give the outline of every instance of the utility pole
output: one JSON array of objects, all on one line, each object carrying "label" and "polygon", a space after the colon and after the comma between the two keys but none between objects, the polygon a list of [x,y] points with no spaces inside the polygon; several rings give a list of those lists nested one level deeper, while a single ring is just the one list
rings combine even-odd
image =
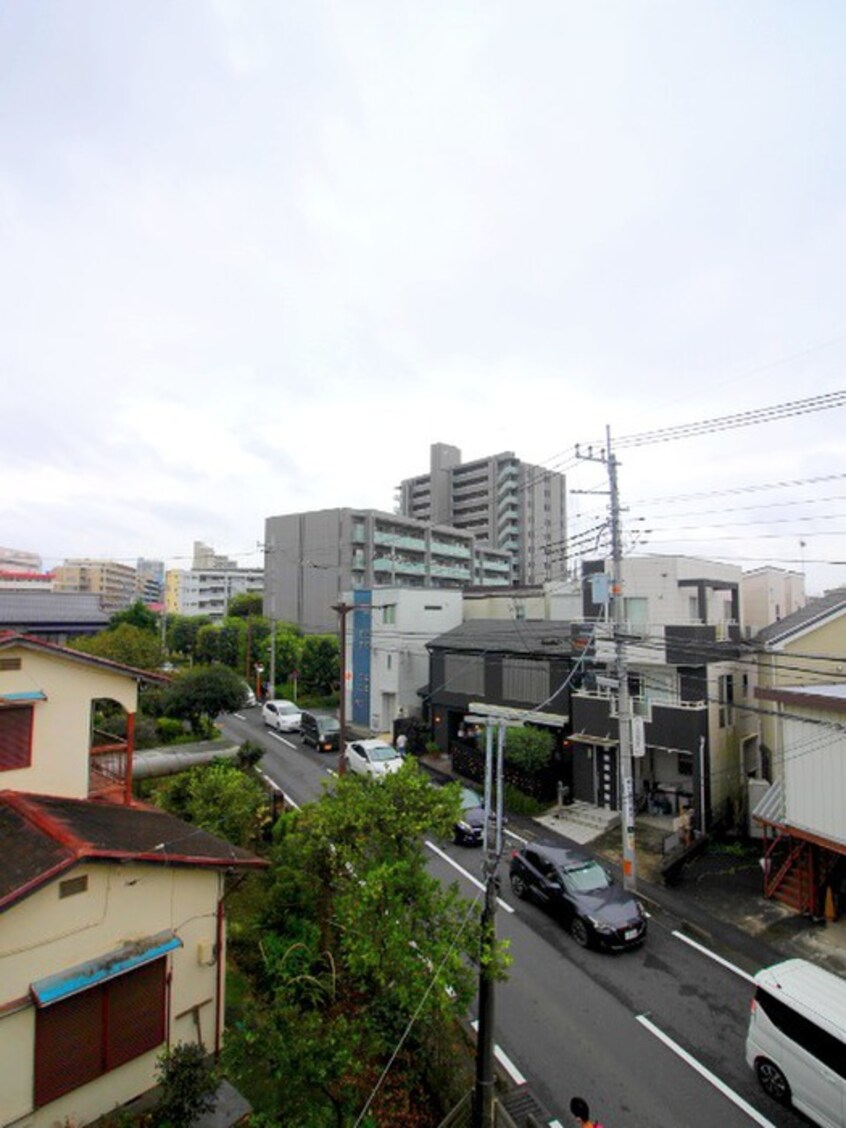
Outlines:
[{"label": "utility pole", "polygon": [[622,566],[622,535],[617,473],[618,465],[611,446],[610,428],[606,428],[606,457],[609,479],[613,566],[612,599],[615,648],[615,671],[618,684],[619,775],[621,795],[623,840],[623,883],[626,890],[634,891],[637,885],[633,767],[631,744],[631,711],[625,643],[624,604]]},{"label": "utility pole", "polygon": [[611,590],[613,633],[615,647],[614,680],[616,684],[618,712],[618,774],[622,823],[623,884],[628,891],[635,891],[637,882],[634,786],[631,728],[632,722],[626,650],[622,564],[622,535],[618,480],[618,462],[612,450],[610,428],[606,427],[606,448],[596,457],[591,447],[585,455],[576,448],[577,457],[606,464],[609,481],[609,512],[612,546],[612,579]]}]

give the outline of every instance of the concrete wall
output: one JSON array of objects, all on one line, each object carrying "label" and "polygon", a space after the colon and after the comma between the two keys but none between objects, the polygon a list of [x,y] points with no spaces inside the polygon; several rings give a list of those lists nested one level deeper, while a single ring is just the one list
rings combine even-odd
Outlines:
[{"label": "concrete wall", "polygon": [[[3,913],[0,946],[0,1124],[26,1128],[48,1128],[67,1123],[87,1123],[155,1085],[155,1061],[161,1046],[38,1110],[33,1112],[35,1009],[29,997],[30,983],[105,955],[131,941],[142,940],[167,930],[175,932],[184,945],[167,956],[172,973],[169,1033],[170,1043],[198,1041],[198,1036],[209,1050],[213,1049],[218,968],[212,959],[216,933],[216,908],[223,882],[216,871],[135,864],[80,865],[61,878],[87,876],[88,890],[60,900],[56,880]],[[17,1000],[20,1006],[1,1009]]]}]

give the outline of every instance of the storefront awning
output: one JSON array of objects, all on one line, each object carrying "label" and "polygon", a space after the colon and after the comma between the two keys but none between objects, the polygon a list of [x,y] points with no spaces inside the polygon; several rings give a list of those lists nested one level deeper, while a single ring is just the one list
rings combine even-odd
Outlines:
[{"label": "storefront awning", "polygon": [[173,933],[168,931],[134,942],[128,943],[102,956],[32,983],[30,989],[37,1006],[43,1007],[113,978],[158,958],[182,945],[182,941]]},{"label": "storefront awning", "polygon": [[565,739],[571,742],[598,746],[608,748],[617,746],[620,740],[607,737],[603,737],[582,733],[574,733],[568,735]]}]

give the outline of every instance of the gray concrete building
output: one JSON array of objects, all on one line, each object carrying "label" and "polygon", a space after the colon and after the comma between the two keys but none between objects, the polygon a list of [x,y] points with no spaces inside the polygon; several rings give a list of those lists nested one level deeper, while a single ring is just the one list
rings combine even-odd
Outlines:
[{"label": "gray concrete building", "polygon": [[563,474],[523,462],[510,451],[463,463],[459,448],[443,443],[431,445],[430,469],[427,474],[404,480],[399,487],[399,504],[402,515],[437,524],[449,525],[472,532],[478,543],[509,552],[514,560],[516,581],[522,585],[534,585],[566,575],[566,480]]},{"label": "gray concrete building", "polygon": [[335,632],[338,626],[337,615],[332,609],[344,592],[385,587],[462,589],[469,586],[510,585],[513,579],[511,554],[485,545],[478,546],[471,531],[373,510],[339,508],[269,517],[265,525],[265,614],[275,619],[294,623],[307,633]]}]

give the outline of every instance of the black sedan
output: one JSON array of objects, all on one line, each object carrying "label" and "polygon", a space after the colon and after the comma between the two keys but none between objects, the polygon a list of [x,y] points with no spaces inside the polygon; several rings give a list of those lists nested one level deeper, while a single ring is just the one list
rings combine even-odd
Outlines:
[{"label": "black sedan", "polygon": [[597,946],[619,949],[637,945],[646,938],[647,922],[643,907],[637,899],[614,882],[608,871],[587,853],[574,847],[550,843],[533,843],[513,853],[510,866],[510,880],[513,891],[520,898],[530,897],[562,916],[576,942],[584,947]]}]

